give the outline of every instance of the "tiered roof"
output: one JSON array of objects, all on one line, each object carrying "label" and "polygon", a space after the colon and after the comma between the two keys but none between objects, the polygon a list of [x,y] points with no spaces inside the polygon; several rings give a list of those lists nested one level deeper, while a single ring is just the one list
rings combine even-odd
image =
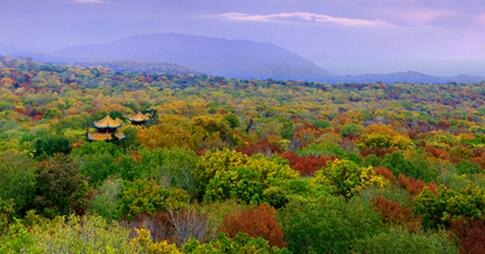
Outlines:
[{"label": "tiered roof", "polygon": [[88,140],[91,141],[107,141],[112,139],[112,137],[111,133],[100,133],[97,132],[93,133],[88,133],[87,136]]},{"label": "tiered roof", "polygon": [[132,122],[135,122],[139,123],[144,122],[150,120],[151,116],[148,114],[144,114],[140,112],[139,112],[134,115],[133,115],[128,119]]},{"label": "tiered roof", "polygon": [[123,123],[121,119],[118,118],[114,119],[113,119],[108,115],[102,119],[98,121],[94,122],[94,127],[98,129],[116,129],[122,126]]}]

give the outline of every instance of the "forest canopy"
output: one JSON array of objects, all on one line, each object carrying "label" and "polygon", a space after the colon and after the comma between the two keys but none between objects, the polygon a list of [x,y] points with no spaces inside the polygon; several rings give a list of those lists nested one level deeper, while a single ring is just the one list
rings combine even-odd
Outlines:
[{"label": "forest canopy", "polygon": [[318,82],[226,79],[183,71],[171,72],[144,72],[134,68],[115,70],[105,67],[39,63],[31,60],[0,57],[0,253],[485,253],[485,84],[419,84],[349,83],[333,85]]}]

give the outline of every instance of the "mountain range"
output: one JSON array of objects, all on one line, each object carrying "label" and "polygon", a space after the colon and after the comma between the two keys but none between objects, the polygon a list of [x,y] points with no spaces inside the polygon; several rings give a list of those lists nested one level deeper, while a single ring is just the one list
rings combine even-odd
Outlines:
[{"label": "mountain range", "polygon": [[359,83],[380,82],[392,83],[396,82],[417,83],[444,83],[451,82],[464,83],[485,81],[485,77],[465,75],[446,77],[434,76],[412,71],[380,74],[348,75],[338,75],[321,68],[314,63],[288,50],[269,43],[256,42],[245,40],[230,40],[212,37],[171,33],[134,35],[103,44],[83,45],[69,47],[47,54],[16,53],[11,55],[24,56],[30,56],[37,60],[67,63],[104,63],[125,61],[136,62],[146,65],[164,63],[169,63],[183,66],[196,72],[233,78],[252,79],[297,80],[327,82],[331,83],[344,82],[355,82]]}]

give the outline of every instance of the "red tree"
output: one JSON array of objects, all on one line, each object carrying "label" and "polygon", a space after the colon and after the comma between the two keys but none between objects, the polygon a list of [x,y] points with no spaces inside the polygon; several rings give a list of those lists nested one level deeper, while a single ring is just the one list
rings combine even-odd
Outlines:
[{"label": "red tree", "polygon": [[280,155],[283,158],[289,161],[290,166],[295,170],[299,171],[303,176],[311,176],[318,170],[327,165],[328,161],[334,160],[336,158],[329,156],[311,156],[301,157],[294,153],[289,151],[287,151]]},{"label": "red tree", "polygon": [[228,215],[224,219],[224,224],[221,230],[232,238],[239,233],[245,233],[252,237],[262,237],[268,241],[271,246],[286,247],[286,243],[284,241],[283,233],[276,219],[276,210],[272,207],[266,204],[264,204],[257,207]]},{"label": "red tree", "polygon": [[424,188],[425,187],[429,188],[432,192],[436,194],[437,192],[437,186],[434,182],[430,183],[427,184],[420,180],[417,180],[411,177],[408,177],[402,174],[400,174],[398,178],[399,184],[407,190],[409,194],[413,197],[416,196],[421,193],[421,192]]},{"label": "red tree", "polygon": [[387,179],[391,181],[395,180],[394,179],[394,176],[391,170],[385,167],[376,167],[375,170],[376,174],[382,176]]},{"label": "red tree", "polygon": [[378,212],[383,217],[386,222],[393,224],[397,224],[405,226],[409,230],[413,232],[419,231],[421,224],[421,219],[413,216],[412,210],[408,207],[403,207],[400,203],[380,197],[378,197],[373,200],[373,204],[374,210]]},{"label": "red tree", "polygon": [[278,145],[272,142],[267,138],[265,138],[254,143],[237,148],[236,150],[240,152],[251,156],[252,155],[259,153],[267,155],[272,154],[278,154],[282,152],[282,148]]},{"label": "red tree", "polygon": [[456,236],[460,247],[460,253],[465,254],[485,254],[485,222],[480,220],[470,220],[460,219],[462,220],[451,221],[451,229]]}]

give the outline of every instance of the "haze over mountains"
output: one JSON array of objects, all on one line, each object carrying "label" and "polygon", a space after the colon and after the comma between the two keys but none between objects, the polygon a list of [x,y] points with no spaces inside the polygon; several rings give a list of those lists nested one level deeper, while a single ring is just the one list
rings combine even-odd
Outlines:
[{"label": "haze over mountains", "polygon": [[485,80],[485,77],[462,75],[447,77],[432,76],[417,72],[410,71],[385,74],[368,74],[355,76],[334,74],[318,66],[312,62],[288,50],[269,43],[263,43],[244,40],[229,40],[211,37],[169,33],[128,36],[112,42],[102,44],[73,46],[56,51],[48,55],[21,53],[17,55],[26,56],[30,55],[38,60],[73,63],[89,63],[127,61],[145,63],[172,63],[186,67],[197,72],[227,77],[249,79],[265,79],[319,81],[332,83],[341,82],[358,82],[362,83],[377,82],[439,83],[454,82],[479,82]]},{"label": "haze over mountains", "polygon": [[239,40],[228,40],[210,37],[168,33],[160,34],[138,35],[123,38],[107,44],[79,46],[72,47],[57,51],[52,54],[56,58],[67,61],[96,62],[119,61],[160,62],[173,63],[187,67],[195,71],[213,75],[238,78],[251,78],[264,79],[272,77],[278,79],[316,80],[324,76],[331,76],[332,74],[321,69],[313,63],[287,50],[268,43],[262,43]]}]

